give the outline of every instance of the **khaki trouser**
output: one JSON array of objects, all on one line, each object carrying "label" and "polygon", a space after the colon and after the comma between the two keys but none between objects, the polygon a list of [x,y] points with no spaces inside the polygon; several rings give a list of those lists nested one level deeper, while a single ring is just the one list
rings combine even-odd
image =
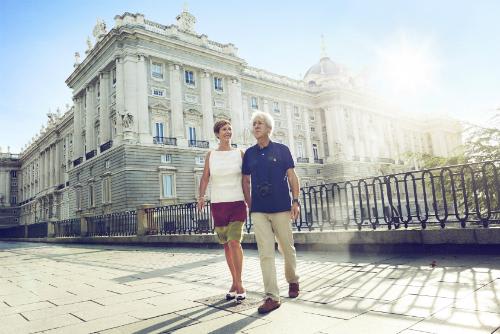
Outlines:
[{"label": "khaki trouser", "polygon": [[284,257],[285,269],[285,276],[288,283],[298,283],[299,278],[296,274],[296,254],[291,226],[290,211],[275,213],[263,213],[257,212],[251,213],[251,217],[257,243],[266,297],[270,297],[274,300],[280,301],[275,262],[275,237],[278,243],[278,248]]}]

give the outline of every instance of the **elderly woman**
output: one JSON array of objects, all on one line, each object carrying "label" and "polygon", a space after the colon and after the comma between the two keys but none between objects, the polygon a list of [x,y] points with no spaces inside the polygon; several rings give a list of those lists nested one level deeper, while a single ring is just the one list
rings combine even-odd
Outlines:
[{"label": "elderly woman", "polygon": [[243,224],[247,217],[247,211],[242,188],[242,172],[241,174],[243,152],[238,149],[233,149],[231,145],[232,129],[230,122],[226,120],[219,120],[214,126],[214,133],[219,140],[218,149],[207,152],[204,169],[199,188],[198,209],[201,210],[205,204],[204,197],[209,181],[211,185],[210,199],[211,203],[211,210],[217,235],[220,243],[224,245],[225,256],[232,278],[232,284],[226,296],[227,300],[235,299],[238,303],[246,298],[246,293],[242,283],[243,252],[241,245]]}]

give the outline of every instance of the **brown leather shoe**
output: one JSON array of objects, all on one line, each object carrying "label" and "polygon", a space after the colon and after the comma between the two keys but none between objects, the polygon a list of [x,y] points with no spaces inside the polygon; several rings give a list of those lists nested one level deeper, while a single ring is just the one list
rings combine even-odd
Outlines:
[{"label": "brown leather shoe", "polygon": [[289,286],[289,290],[288,294],[290,298],[294,298],[298,297],[299,293],[299,283],[290,283]]},{"label": "brown leather shoe", "polygon": [[259,314],[265,314],[270,312],[280,307],[281,303],[278,301],[276,301],[271,298],[267,298],[261,306],[259,306],[258,311]]}]

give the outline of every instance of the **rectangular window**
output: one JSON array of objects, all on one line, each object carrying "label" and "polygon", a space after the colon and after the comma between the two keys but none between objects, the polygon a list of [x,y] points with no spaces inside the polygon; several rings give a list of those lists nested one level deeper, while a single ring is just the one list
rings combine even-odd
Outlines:
[{"label": "rectangular window", "polygon": [[76,188],[75,191],[75,199],[76,201],[75,205],[77,210],[81,210],[82,209],[81,202],[81,190],[80,188]]},{"label": "rectangular window", "polygon": [[315,127],[310,127],[310,131],[313,132],[315,132]]},{"label": "rectangular window", "polygon": [[312,146],[313,150],[313,155],[315,160],[317,160],[319,158],[318,153],[318,149],[317,144],[313,144]]},{"label": "rectangular window", "polygon": [[310,120],[311,121],[315,121],[315,115],[314,114],[310,114],[309,118]]},{"label": "rectangular window", "polygon": [[156,62],[152,62],[151,65],[151,76],[156,79],[163,79],[163,64]]},{"label": "rectangular window", "polygon": [[257,97],[251,97],[251,108],[254,109],[258,109],[258,102]]},{"label": "rectangular window", "polygon": [[13,178],[17,178],[17,171],[11,171],[11,177]]},{"label": "rectangular window", "polygon": [[110,203],[111,201],[111,178],[109,177],[107,177],[102,180],[102,203]]},{"label": "rectangular window", "polygon": [[114,87],[116,84],[117,79],[116,74],[116,67],[112,69],[112,86]]},{"label": "rectangular window", "polygon": [[195,85],[195,81],[194,72],[189,70],[185,70],[185,83],[189,85]]},{"label": "rectangular window", "polygon": [[205,163],[205,157],[203,156],[196,156],[195,159],[195,163],[199,165],[204,165]]},{"label": "rectangular window", "polygon": [[188,132],[189,140],[192,141],[196,141],[196,128],[192,127],[188,127]]},{"label": "rectangular window", "polygon": [[11,200],[11,204],[16,204],[17,202],[17,197],[16,196],[12,196]]},{"label": "rectangular window", "polygon": [[165,89],[162,89],[153,87],[152,89],[151,87],[151,94],[152,96],[161,97],[165,97],[166,93]]},{"label": "rectangular window", "polygon": [[273,109],[274,113],[279,114],[280,114],[280,110],[279,103],[277,102],[273,102]]},{"label": "rectangular window", "polygon": [[170,174],[162,174],[161,178],[162,182],[162,197],[165,198],[170,198],[174,197],[174,175]]},{"label": "rectangular window", "polygon": [[95,205],[95,196],[94,185],[92,184],[90,184],[88,190],[89,188],[89,207],[94,207]]},{"label": "rectangular window", "polygon": [[110,162],[111,161],[107,160],[105,162],[105,169],[109,169],[110,167]]},{"label": "rectangular window", "polygon": [[303,143],[301,142],[297,142],[297,157],[302,158],[304,157],[304,150]]},{"label": "rectangular window", "polygon": [[214,89],[217,91],[223,91],[223,79],[219,77],[214,77]]},{"label": "rectangular window", "polygon": [[97,97],[99,101],[100,95],[100,82],[97,82],[97,88],[96,86],[97,93]]},{"label": "rectangular window", "polygon": [[170,154],[162,154],[161,157],[161,163],[171,163],[172,161],[172,155]]},{"label": "rectangular window", "polygon": [[164,133],[164,124],[160,122],[156,122],[158,123],[155,123],[155,137],[157,137],[158,141],[163,141]]},{"label": "rectangular window", "polygon": [[294,117],[298,119],[300,118],[299,108],[298,106],[294,106]]}]

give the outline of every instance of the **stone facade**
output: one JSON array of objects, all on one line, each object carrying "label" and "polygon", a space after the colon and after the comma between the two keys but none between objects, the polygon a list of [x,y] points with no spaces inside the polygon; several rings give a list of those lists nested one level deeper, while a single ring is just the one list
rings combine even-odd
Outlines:
[{"label": "stone facade", "polygon": [[206,35],[195,33],[195,17],[185,11],[177,17],[177,24],[167,26],[149,21],[141,14],[124,13],[115,17],[115,26],[108,32],[103,21],[98,21],[94,30],[95,43],[89,40],[86,56],[80,64],[79,54],[75,55],[75,68],[66,82],[73,91],[73,106],[64,113],[49,114],[48,123],[21,154],[21,181],[19,191],[22,223],[71,218],[81,213],[98,214],[132,209],[141,204],[163,205],[194,201],[207,150],[217,145],[212,129],[214,122],[222,118],[231,119],[234,131],[234,144],[243,149],[254,143],[249,128],[251,113],[257,109],[270,113],[275,119],[274,140],[288,145],[294,155],[303,185],[355,178],[419,167],[416,162],[405,160],[405,152],[426,152],[445,156],[451,154],[461,141],[461,129],[458,122],[413,118],[386,105],[364,86],[361,78],[353,75],[325,55],[310,68],[303,80],[296,80],[248,66],[245,60],[237,57],[237,48],[232,44],[223,44],[209,40]]}]

